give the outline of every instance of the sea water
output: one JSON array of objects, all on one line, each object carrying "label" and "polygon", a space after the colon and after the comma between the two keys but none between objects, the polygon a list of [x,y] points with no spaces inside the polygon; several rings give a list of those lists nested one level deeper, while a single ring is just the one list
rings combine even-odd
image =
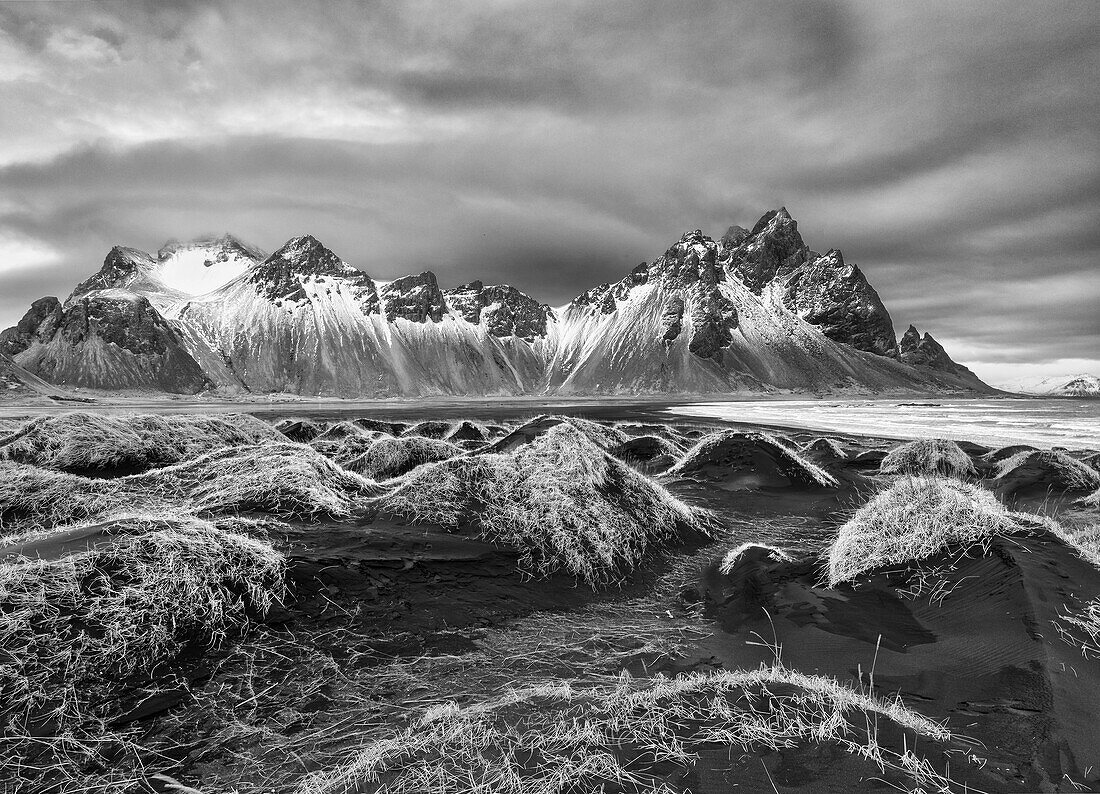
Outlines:
[{"label": "sea water", "polygon": [[970,441],[995,446],[1027,444],[1041,448],[1100,449],[1100,399],[1024,399],[906,400],[897,398],[888,400],[787,400],[697,403],[674,406],[665,410],[681,415],[720,419],[734,422],[809,429],[819,431],[907,439],[935,437]]}]

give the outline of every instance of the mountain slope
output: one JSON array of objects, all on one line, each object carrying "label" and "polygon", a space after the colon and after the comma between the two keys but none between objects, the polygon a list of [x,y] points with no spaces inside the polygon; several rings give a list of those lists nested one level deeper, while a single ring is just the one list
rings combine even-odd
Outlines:
[{"label": "mountain slope", "polygon": [[0,352],[10,356],[19,366],[53,384],[112,390],[121,388],[195,394],[214,385],[183,345],[179,336],[144,296],[122,289],[98,289],[69,301],[64,308],[56,298],[39,299],[17,326],[0,334]]},{"label": "mountain slope", "polygon": [[54,297],[37,301],[19,324],[0,335],[0,349],[23,368],[52,382],[104,389],[153,389],[189,393],[213,387],[253,392],[352,397],[455,395],[707,393],[784,390],[989,390],[970,371],[952,361],[934,339],[911,330],[898,345],[888,311],[862,272],[835,249],[822,256],[810,250],[785,208],[766,213],[751,231],[734,226],[717,242],[697,231],[684,235],[651,264],[642,263],[619,282],[597,286],[556,310],[508,285],[486,285],[479,281],[444,290],[430,271],[380,282],[349,264],[311,236],[293,237],[270,257],[230,236],[166,244],[155,256],[130,248],[114,247],[98,272],[78,286],[63,306]]},{"label": "mountain slope", "polygon": [[[349,397],[364,396],[475,394],[515,394],[536,390],[542,378],[544,338],[529,334],[529,339],[511,335],[516,326],[500,320],[507,302],[495,301],[464,287],[458,309],[452,309],[431,272],[380,283],[344,262],[311,236],[295,238],[248,272],[213,293],[190,300],[168,313],[185,332],[194,355],[222,377],[254,392],[288,392]],[[530,299],[513,290],[519,313],[530,312]],[[479,312],[477,322],[471,322],[470,300],[493,307]]]},{"label": "mountain slope", "polygon": [[[928,366],[924,372],[894,360],[897,350],[887,347],[888,356],[870,354],[833,339],[784,305],[791,278],[807,265],[807,252],[792,224],[771,223],[778,215],[769,215],[751,233],[728,235],[722,245],[697,231],[686,234],[651,265],[638,267],[616,285],[602,285],[583,294],[560,311],[548,386],[553,391],[574,393],[655,392],[712,392],[781,389],[822,390],[841,388],[873,389],[944,387],[981,387],[973,375]],[[868,319],[854,316],[847,325],[858,330]],[[819,272],[812,274],[828,295],[828,280]],[[851,278],[846,271],[838,268],[839,279]],[[829,318],[829,312],[822,311],[815,316]]]}]

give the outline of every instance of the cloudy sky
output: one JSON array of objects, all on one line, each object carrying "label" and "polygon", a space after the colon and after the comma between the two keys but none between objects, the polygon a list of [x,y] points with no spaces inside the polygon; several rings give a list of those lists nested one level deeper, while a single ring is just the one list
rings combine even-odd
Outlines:
[{"label": "cloudy sky", "polygon": [[495,0],[383,3],[195,2],[0,2],[0,327],[13,324],[36,296],[66,293],[118,243],[155,251],[167,238],[230,231],[270,251],[295,234],[312,233],[347,260],[380,279],[431,268],[446,287],[473,278],[509,282],[554,305],[657,255],[684,231],[698,227],[717,237],[732,223],[750,226],[766,209],[787,205],[812,249],[838,247],[863,268],[891,311],[899,334],[911,323],[931,332],[960,360],[994,383],[1027,375],[1100,370],[1100,4],[980,2],[590,2]]}]

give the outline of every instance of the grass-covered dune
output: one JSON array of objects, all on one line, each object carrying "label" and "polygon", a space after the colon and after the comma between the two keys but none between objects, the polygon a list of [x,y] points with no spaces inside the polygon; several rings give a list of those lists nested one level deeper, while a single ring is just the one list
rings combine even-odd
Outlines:
[{"label": "grass-covered dune", "polygon": [[977,476],[978,473],[970,456],[954,441],[943,439],[919,439],[896,446],[882,460],[879,467],[880,473],[890,475],[908,474],[912,475],[935,474],[960,477]]},{"label": "grass-covered dune", "polygon": [[[170,662],[189,645],[216,645],[254,616],[262,615],[283,596],[285,560],[269,544],[199,519],[150,514],[115,517],[95,528],[95,542],[43,558],[11,553],[10,546],[0,550],[0,718],[4,774],[59,787],[78,784],[83,764],[101,761],[101,753],[121,750],[108,725],[141,699],[134,694],[155,695],[157,666]],[[49,536],[37,538],[48,547]]]},{"label": "grass-covered dune", "polygon": [[985,542],[995,537],[1026,531],[1036,523],[1034,517],[1011,512],[988,490],[953,478],[911,476],[902,478],[874,497],[841,526],[828,554],[828,582],[831,587],[854,580],[860,574],[886,566],[915,562],[934,556],[954,545],[968,546]]},{"label": "grass-covered dune", "polygon": [[392,479],[403,475],[421,465],[447,460],[464,453],[461,448],[448,441],[413,435],[396,437],[382,436],[374,439],[355,455],[343,454],[339,460],[346,469],[379,481]]},{"label": "grass-covered dune", "polygon": [[581,418],[556,415],[540,415],[525,422],[479,451],[487,453],[504,453],[513,451],[523,445],[531,442],[545,434],[555,427],[564,424],[573,428],[601,449],[608,450],[629,440],[630,436],[618,428]]},{"label": "grass-covered dune", "polygon": [[573,423],[559,422],[511,453],[466,456],[420,467],[410,472],[395,490],[378,498],[374,504],[383,512],[457,529],[466,528],[489,540],[518,550],[521,570],[533,576],[545,576],[562,569],[593,586],[615,581],[635,567],[648,552],[679,540],[686,531],[707,532],[707,516],[681,502],[654,481],[608,454]]},{"label": "grass-covered dune", "polygon": [[685,452],[677,464],[667,471],[667,476],[727,481],[739,487],[799,485],[817,487],[835,487],[839,484],[835,477],[776,439],[765,433],[726,430],[707,435]]},{"label": "grass-covered dune", "polygon": [[994,473],[993,486],[1000,495],[1007,496],[1026,489],[1038,488],[1053,491],[1087,492],[1100,489],[1100,472],[1084,462],[1078,460],[1063,452],[1055,451],[1024,450],[998,462]]},{"label": "grass-covered dune", "polygon": [[0,459],[29,464],[58,471],[87,472],[118,470],[140,470],[178,462],[188,457],[224,447],[256,444],[282,440],[282,435],[271,425],[247,414],[217,416],[148,414],[115,416],[91,412],[74,412],[37,418],[4,437],[0,437]]},{"label": "grass-covered dune", "polygon": [[[693,673],[671,678],[632,679],[628,675],[608,684],[571,686],[568,682],[548,682],[545,686],[507,693],[496,700],[460,709],[456,704],[435,707],[404,732],[365,746],[344,763],[306,776],[296,794],[471,792],[506,794],[614,791],[623,794],[650,794],[685,790],[671,783],[683,781],[703,757],[722,759],[727,770],[741,763],[729,785],[758,779],[760,792],[768,789],[771,774],[760,756],[776,751],[825,746],[855,762],[834,780],[825,772],[827,785],[853,785],[866,776],[884,777],[901,790],[948,792],[955,790],[933,764],[900,745],[921,746],[921,754],[940,751],[953,739],[946,729],[893,699],[883,700],[824,677],[806,675],[775,665],[754,670]],[[895,751],[881,745],[878,738],[905,736]],[[845,766],[833,758],[832,772]]]},{"label": "grass-covered dune", "polygon": [[118,511],[139,509],[174,510],[184,513],[214,515],[246,511],[263,511],[283,517],[307,518],[320,515],[347,516],[358,503],[382,491],[373,481],[341,468],[309,447],[285,442],[244,447],[228,447],[149,472],[111,479],[95,479],[9,462],[0,462],[0,524],[13,528],[40,527],[94,520]]},{"label": "grass-covered dune", "polygon": [[849,453],[841,443],[835,439],[827,437],[820,437],[808,442],[800,447],[800,454],[821,465],[827,465],[847,461],[850,457]]}]

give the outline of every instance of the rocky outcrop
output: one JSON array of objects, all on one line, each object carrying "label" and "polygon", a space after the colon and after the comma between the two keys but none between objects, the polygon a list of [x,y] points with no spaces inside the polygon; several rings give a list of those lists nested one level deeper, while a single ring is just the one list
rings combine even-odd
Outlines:
[{"label": "rocky outcrop", "polygon": [[807,322],[820,328],[827,337],[864,351],[890,356],[897,355],[897,344],[892,321],[878,294],[856,265],[845,263],[842,253],[835,248],[793,271],[781,288],[781,298],[783,305]]},{"label": "rocky outcrop", "polygon": [[485,286],[478,280],[451,290],[443,291],[447,304],[468,322],[474,324],[485,324],[490,334],[500,338],[514,336],[530,341],[546,335],[548,319],[554,314],[548,305],[539,303],[534,299],[509,285],[495,285]]},{"label": "rocky outcrop", "polygon": [[666,303],[662,312],[660,322],[661,339],[669,346],[681,333],[684,310],[684,301],[679,295],[673,295]]},{"label": "rocky outcrop", "polygon": [[610,314],[616,310],[617,302],[625,299],[633,287],[643,285],[648,282],[650,269],[646,262],[642,262],[632,270],[628,276],[615,284],[603,283],[579,295],[571,301],[571,306],[582,307],[589,307],[592,314]]},{"label": "rocky outcrop", "polygon": [[900,341],[898,348],[898,359],[905,363],[951,373],[956,373],[967,369],[952,360],[943,347],[928,333],[922,334],[911,324]]},{"label": "rocky outcrop", "polygon": [[6,344],[7,349],[23,348],[12,358],[19,366],[51,383],[98,389],[149,389],[175,393],[194,393],[213,386],[196,361],[188,354],[176,333],[145,297],[117,289],[96,291],[76,299],[63,310],[55,297],[38,300],[17,328],[21,334],[16,344]]},{"label": "rocky outcrop", "polygon": [[719,356],[721,349],[730,344],[732,330],[737,327],[737,310],[718,286],[724,275],[718,263],[719,246],[699,229],[685,234],[649,267],[646,279],[658,282],[665,288],[680,291],[667,300],[662,317],[662,339],[670,343],[681,331],[686,301],[690,308],[690,333],[688,348],[691,353],[701,358],[713,358]]},{"label": "rocky outcrop", "polygon": [[427,271],[420,274],[401,277],[384,285],[380,291],[380,295],[387,320],[391,322],[398,318],[420,323],[430,320],[434,323],[440,323],[446,310],[444,295],[439,287],[434,273]]},{"label": "rocky outcrop", "polygon": [[0,353],[13,357],[24,351],[37,341],[51,339],[63,320],[64,313],[60,302],[55,296],[37,298],[16,326],[0,332]]}]

